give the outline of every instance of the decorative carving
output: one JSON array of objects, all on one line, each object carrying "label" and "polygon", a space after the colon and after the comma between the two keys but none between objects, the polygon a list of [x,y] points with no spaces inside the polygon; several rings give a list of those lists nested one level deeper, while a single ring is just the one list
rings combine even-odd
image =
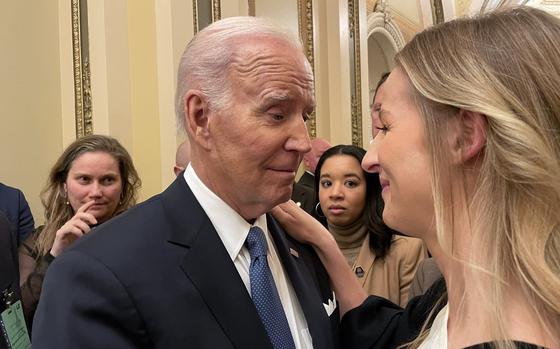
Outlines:
[{"label": "decorative carving", "polygon": [[212,0],[212,10],[213,8],[212,15],[212,23],[221,19],[221,0]]},{"label": "decorative carving", "polygon": [[256,16],[255,0],[248,0],[248,15],[251,16]]},{"label": "decorative carving", "polygon": [[193,33],[196,34],[198,31],[199,26],[198,23],[198,1],[196,0],[192,0],[193,8],[193,25],[194,29]]},{"label": "decorative carving", "polygon": [[72,0],[71,4],[72,18],[72,40],[73,64],[75,115],[76,139],[93,133],[93,126],[91,88],[90,80],[91,76],[89,63],[87,29],[87,0]]},{"label": "decorative carving", "polygon": [[[350,71],[353,76],[353,86],[351,86],[351,113],[352,135],[352,144],[359,146],[363,146],[362,127],[361,84],[361,64],[359,18],[359,0],[348,0],[349,29],[350,37],[350,50],[353,50],[350,56],[354,58],[351,64]],[[384,3],[384,1],[380,1],[380,3]]]},{"label": "decorative carving", "polygon": [[[205,0],[210,1],[211,11],[211,23],[221,19],[221,0]],[[194,35],[200,30],[200,21],[201,23],[199,11],[198,0],[192,0],[193,8],[193,19]],[[203,24],[207,25],[203,19]]]},{"label": "decorative carving", "polygon": [[[310,64],[314,73],[314,49],[313,26],[313,9],[312,0],[298,0],[298,22],[300,38],[301,38],[306,56]],[[316,114],[314,110],[309,116],[307,123],[308,131],[311,138],[316,138]]]},{"label": "decorative carving", "polygon": [[433,22],[433,24],[437,24],[442,23],[445,21],[443,8],[442,1],[443,0],[431,0]]}]

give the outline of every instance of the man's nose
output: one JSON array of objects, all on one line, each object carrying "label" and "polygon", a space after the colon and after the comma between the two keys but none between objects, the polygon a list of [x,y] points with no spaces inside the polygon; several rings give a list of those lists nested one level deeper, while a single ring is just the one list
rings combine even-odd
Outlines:
[{"label": "man's nose", "polygon": [[311,149],[311,144],[307,128],[305,122],[301,119],[297,119],[295,123],[293,128],[291,137],[287,140],[286,145],[286,150],[291,151],[296,151],[302,154],[308,153]]},{"label": "man's nose", "polygon": [[375,173],[379,172],[378,149],[378,137],[374,137],[370,142],[366,153],[362,161],[362,167],[366,172]]}]

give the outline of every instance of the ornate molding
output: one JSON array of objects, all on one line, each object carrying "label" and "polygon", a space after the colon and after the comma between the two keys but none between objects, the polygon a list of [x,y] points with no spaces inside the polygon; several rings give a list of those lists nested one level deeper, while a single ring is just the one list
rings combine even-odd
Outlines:
[{"label": "ornate molding", "polygon": [[212,0],[212,23],[221,19],[221,0]]},{"label": "ornate molding", "polygon": [[91,76],[88,51],[89,47],[87,32],[87,0],[71,0],[72,24],[72,41],[73,63],[74,90],[75,110],[76,139],[93,133],[92,105],[91,90]]},{"label": "ornate molding", "polygon": [[445,21],[443,8],[442,1],[443,0],[431,0],[432,14],[433,22],[434,26],[436,24],[442,23]]},{"label": "ornate molding", "polygon": [[193,12],[193,32],[195,35],[198,31],[199,26],[198,23],[198,1],[196,0],[192,0]]},{"label": "ornate molding", "polygon": [[[311,66],[313,73],[315,72],[314,66],[314,47],[313,24],[313,7],[312,0],[298,0],[298,18],[299,34],[303,44],[305,54]],[[307,122],[308,132],[311,138],[316,138],[317,134],[316,129],[316,114],[314,110],[309,116],[309,118]]]},{"label": "ornate molding", "polygon": [[251,16],[256,16],[255,0],[248,0],[248,15]]},{"label": "ornate molding", "polygon": [[[210,1],[211,11],[211,23],[221,19],[221,0],[206,0]],[[200,17],[198,4],[198,0],[192,0],[193,12],[193,23],[194,35],[200,30]]]},{"label": "ornate molding", "polygon": [[350,41],[349,39],[350,45],[351,55],[354,59],[350,62],[351,66],[350,72],[353,74],[353,86],[351,86],[351,114],[352,136],[352,144],[361,147],[363,146],[362,124],[361,85],[361,64],[360,41],[360,28],[359,5],[359,0],[348,0],[349,27]]}]

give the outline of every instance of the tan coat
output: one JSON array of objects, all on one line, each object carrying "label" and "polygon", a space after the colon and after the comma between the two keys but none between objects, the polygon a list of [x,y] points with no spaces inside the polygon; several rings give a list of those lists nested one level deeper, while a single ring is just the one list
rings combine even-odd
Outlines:
[{"label": "tan coat", "polygon": [[402,307],[405,307],[408,300],[408,293],[419,263],[428,256],[421,240],[416,238],[394,235],[391,247],[384,259],[377,259],[375,255],[369,248],[369,235],[367,235],[361,247],[357,258],[352,268],[360,283],[366,292],[371,295],[381,296],[388,299]]}]

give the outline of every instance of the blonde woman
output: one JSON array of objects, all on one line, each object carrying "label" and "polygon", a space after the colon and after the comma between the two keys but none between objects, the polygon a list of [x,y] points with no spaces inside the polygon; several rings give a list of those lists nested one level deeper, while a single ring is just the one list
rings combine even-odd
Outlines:
[{"label": "blonde woman", "polygon": [[539,10],[528,8],[514,8],[472,19],[460,19],[431,28],[417,35],[396,57],[396,67],[383,86],[379,117],[373,121],[374,137],[362,164],[364,170],[379,173],[385,205],[382,218],[391,228],[423,239],[444,276],[445,284],[435,285],[426,295],[412,299],[404,310],[379,297],[367,296],[361,291],[330,234],[305,216],[291,202],[274,210],[275,214],[296,236],[314,245],[330,275],[344,316],[341,325],[344,347],[353,348],[535,348],[560,348],[560,129],[560,20]]},{"label": "blonde woman", "polygon": [[66,148],[51,170],[47,184],[42,193],[42,200],[45,210],[45,224],[26,240],[19,249],[20,259],[20,280],[24,310],[30,326],[40,295],[43,278],[50,263],[61,253],[95,226],[104,222],[135,204],[137,191],[141,183],[130,156],[124,147],[114,138],[101,135],[91,135],[76,140]]}]

